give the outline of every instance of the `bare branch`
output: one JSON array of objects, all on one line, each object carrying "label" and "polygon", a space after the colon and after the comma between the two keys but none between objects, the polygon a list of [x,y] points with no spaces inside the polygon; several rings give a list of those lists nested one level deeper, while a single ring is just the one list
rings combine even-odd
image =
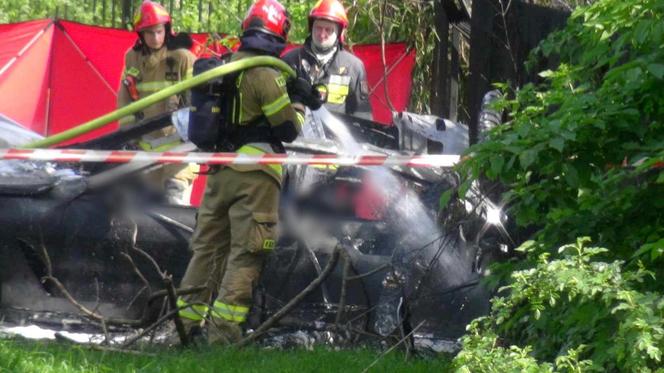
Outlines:
[{"label": "bare branch", "polygon": [[386,263],[374,269],[364,273],[353,276],[349,276],[347,279],[348,281],[352,281],[368,277],[385,269],[392,267],[391,263]]},{"label": "bare branch", "polygon": [[[195,286],[182,288],[176,288],[175,291],[176,295],[180,296],[182,295],[186,295],[198,293],[206,290],[208,286],[203,285],[199,286]],[[149,299],[148,304],[152,303],[155,299],[167,296],[168,290],[160,290],[153,293]]]},{"label": "bare branch", "polygon": [[164,278],[166,275],[161,269],[158,263],[154,259],[153,257],[138,247],[137,244],[138,226],[134,220],[130,217],[127,217],[130,222],[132,223],[133,227],[131,239],[131,243],[130,247],[135,251],[140,254],[145,258],[152,264],[155,269],[155,271],[159,274],[161,278]]},{"label": "bare branch", "polygon": [[162,279],[166,276],[165,272],[163,272],[158,264],[153,257],[143,250],[136,246],[133,246],[132,250],[134,250],[140,254],[150,262],[153,266],[155,270],[160,276]]},{"label": "bare branch", "polygon": [[96,275],[94,279],[95,285],[96,297],[95,304],[93,308],[93,312],[97,312],[98,309],[100,305],[100,289],[99,282],[97,277]]},{"label": "bare branch", "polygon": [[297,305],[301,301],[321,284],[328,277],[332,270],[336,265],[340,254],[340,250],[339,246],[336,246],[326,266],[319,276],[315,279],[303,290],[283,307],[257,328],[255,332],[247,336],[236,344],[238,347],[242,347],[255,340],[262,335],[277,322]]},{"label": "bare branch", "polygon": [[384,26],[386,9],[387,5],[387,0],[383,0],[383,5],[382,5],[380,13],[379,30],[381,38],[381,56],[383,69],[384,87],[384,94],[389,108],[391,112],[395,112],[396,110],[390,98],[389,92],[387,75],[388,75],[387,69],[388,69],[386,60],[385,49],[386,40],[385,39],[385,31]]},{"label": "bare branch", "polygon": [[508,30],[507,21],[507,15],[512,3],[512,0],[508,0],[507,6],[503,5],[504,0],[498,0],[501,8],[501,17],[503,25],[505,37],[505,45],[507,50],[508,50],[513,67],[514,76],[517,77],[518,71],[516,60],[513,49],[511,44],[510,37]]},{"label": "bare branch", "polygon": [[335,321],[335,326],[339,327],[345,310],[346,302],[347,285],[348,277],[350,270],[350,258],[347,252],[343,250],[342,255],[344,262],[343,266],[341,290],[337,313]]},{"label": "bare branch", "polygon": [[202,303],[190,303],[190,304],[170,310],[170,311],[161,317],[155,322],[141,332],[135,336],[125,341],[122,347],[126,348],[130,346],[160,326],[165,322],[169,320],[179,313],[179,311],[183,309],[188,308],[193,305],[206,305]]},{"label": "bare branch", "polygon": [[118,325],[139,326],[143,324],[144,320],[122,319],[117,319],[111,318],[107,319],[102,315],[87,308],[77,301],[60,281],[56,278],[52,276],[45,276],[42,280],[47,280],[54,284],[70,303],[76,307],[83,315],[98,322],[102,320],[109,324]]},{"label": "bare branch", "polygon": [[101,324],[104,335],[104,339],[103,343],[106,344],[110,344],[111,342],[111,340],[107,325],[105,319],[102,318],[100,321],[101,321]]},{"label": "bare branch", "polygon": [[368,366],[361,372],[364,373],[368,372],[370,368],[371,368],[381,359],[388,354],[402,343],[424,325],[425,321],[423,321],[399,341],[394,345],[384,352],[379,356]]},{"label": "bare branch", "polygon": [[[103,333],[104,333],[104,339],[103,343],[108,344],[110,344],[111,340],[108,330],[108,328],[104,318],[103,317],[100,321]],[[92,312],[96,313],[100,304],[100,288],[98,279],[95,275],[96,302]]]},{"label": "bare branch", "polygon": [[131,350],[120,348],[108,347],[91,344],[81,343],[66,336],[60,333],[55,333],[55,338],[58,340],[67,342],[72,343],[78,345],[85,346],[91,349],[99,351],[129,354],[135,355],[144,356],[156,357],[158,355],[156,354],[139,351]]},{"label": "bare branch", "polygon": [[120,255],[127,259],[131,265],[134,271],[144,284],[144,289],[147,289],[149,292],[149,294],[152,294],[152,290],[149,282],[138,268],[130,254],[127,252],[121,252]]},{"label": "bare branch", "polygon": [[[76,300],[62,282],[53,275],[52,266],[52,262],[44,244],[41,244],[41,252],[46,268],[46,276],[42,277],[42,281],[50,281],[66,299],[86,317],[96,322],[101,323],[102,328],[105,329],[109,325],[124,325],[137,327],[145,324],[147,320],[143,319],[138,320],[132,319],[127,319],[107,318],[97,312],[99,301],[99,292],[97,295],[97,305],[91,310]],[[152,257],[148,254],[139,249],[135,249],[140,253],[149,259],[156,267],[160,274],[162,273],[158,266]],[[132,238],[135,243],[136,235],[136,230],[135,228]]]},{"label": "bare branch", "polygon": [[[172,280],[172,276],[168,275],[169,276],[164,276],[163,281],[165,286],[168,293],[168,299],[172,310],[173,309],[178,309],[176,296],[175,291]],[[178,313],[173,315],[173,320],[176,326],[177,331],[182,345],[186,347],[188,344],[188,340],[186,331]]]},{"label": "bare branch", "polygon": [[147,288],[145,286],[141,288],[131,300],[128,304],[126,308],[126,310],[129,310],[134,303],[142,294]]}]

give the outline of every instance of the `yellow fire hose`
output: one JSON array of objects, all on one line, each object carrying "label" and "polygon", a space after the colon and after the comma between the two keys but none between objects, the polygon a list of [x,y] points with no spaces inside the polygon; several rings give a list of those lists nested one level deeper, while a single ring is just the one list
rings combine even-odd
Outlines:
[{"label": "yellow fire hose", "polygon": [[239,71],[259,66],[267,66],[275,68],[285,73],[290,77],[294,77],[295,73],[293,69],[281,60],[273,57],[265,56],[258,56],[231,62],[215,68],[166,88],[117,110],[104,115],[60,133],[30,143],[23,146],[25,148],[40,148],[49,147],[77,137],[102,127],[121,118],[138,112],[156,103],[174,95],[187,90],[216,78]]}]

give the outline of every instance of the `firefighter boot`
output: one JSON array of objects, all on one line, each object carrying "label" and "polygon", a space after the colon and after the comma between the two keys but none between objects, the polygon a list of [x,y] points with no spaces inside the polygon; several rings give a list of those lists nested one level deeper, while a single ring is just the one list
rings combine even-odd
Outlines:
[{"label": "firefighter boot", "polygon": [[[187,318],[180,315],[180,319],[183,325],[187,340],[190,344],[197,345],[207,344],[206,343],[205,331],[203,325],[203,319],[193,320]],[[180,346],[182,342],[174,321],[169,321],[166,325],[163,333],[163,337],[158,339],[165,345],[171,347],[176,346]]]}]

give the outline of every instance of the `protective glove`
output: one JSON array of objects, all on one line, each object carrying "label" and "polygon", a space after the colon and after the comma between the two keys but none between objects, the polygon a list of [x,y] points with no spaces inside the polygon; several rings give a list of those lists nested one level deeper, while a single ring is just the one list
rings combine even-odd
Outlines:
[{"label": "protective glove", "polygon": [[289,81],[287,87],[288,93],[292,103],[301,103],[313,110],[318,110],[324,102],[320,95],[320,92],[312,86],[310,82],[303,78],[299,77]]}]

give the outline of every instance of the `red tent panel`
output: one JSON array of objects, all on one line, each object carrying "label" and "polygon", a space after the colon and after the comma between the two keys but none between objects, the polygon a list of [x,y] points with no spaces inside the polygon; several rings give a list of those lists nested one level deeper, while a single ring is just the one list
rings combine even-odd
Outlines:
[{"label": "red tent panel", "polygon": [[136,42],[136,34],[128,31],[80,24],[74,22],[64,21],[59,21],[63,29],[85,57],[86,57],[94,68],[106,81],[113,90],[117,92],[122,71],[122,65],[124,61],[124,54]]},{"label": "red tent panel", "polygon": [[38,34],[51,24],[51,20],[35,20],[37,21],[32,21],[10,24],[0,24],[0,33],[3,37],[3,41],[0,45],[0,71],[13,58],[17,56],[21,50],[23,48],[30,44],[31,39],[39,36]]},{"label": "red tent panel", "polygon": [[50,53],[50,46],[54,28],[50,24],[51,20],[42,20],[9,25],[0,25],[0,34],[4,40],[0,45],[0,112],[30,129],[38,133],[45,134],[47,122],[46,112],[48,108],[48,84]]},{"label": "red tent panel", "polygon": [[[51,99],[50,103],[48,135],[56,134],[72,127],[72,125],[86,122],[107,113],[115,107],[116,99],[116,82],[112,87],[92,62],[74,42],[66,28],[58,28],[53,41],[50,85]],[[76,138],[74,142],[95,138],[102,134],[114,131],[118,126],[110,125]],[[118,75],[114,80],[120,80]],[[94,27],[89,31],[96,31]]]},{"label": "red tent panel", "polygon": [[[412,83],[412,72],[415,62],[415,50],[408,50],[404,43],[393,43],[385,46],[385,52],[387,75],[387,93],[395,111],[405,111],[409,102]],[[385,74],[382,61],[381,45],[364,45],[355,47],[352,52],[363,61],[367,71],[367,76],[370,92],[370,101],[373,112],[374,120],[389,125],[392,121],[391,109],[386,95],[385,84]]]}]

